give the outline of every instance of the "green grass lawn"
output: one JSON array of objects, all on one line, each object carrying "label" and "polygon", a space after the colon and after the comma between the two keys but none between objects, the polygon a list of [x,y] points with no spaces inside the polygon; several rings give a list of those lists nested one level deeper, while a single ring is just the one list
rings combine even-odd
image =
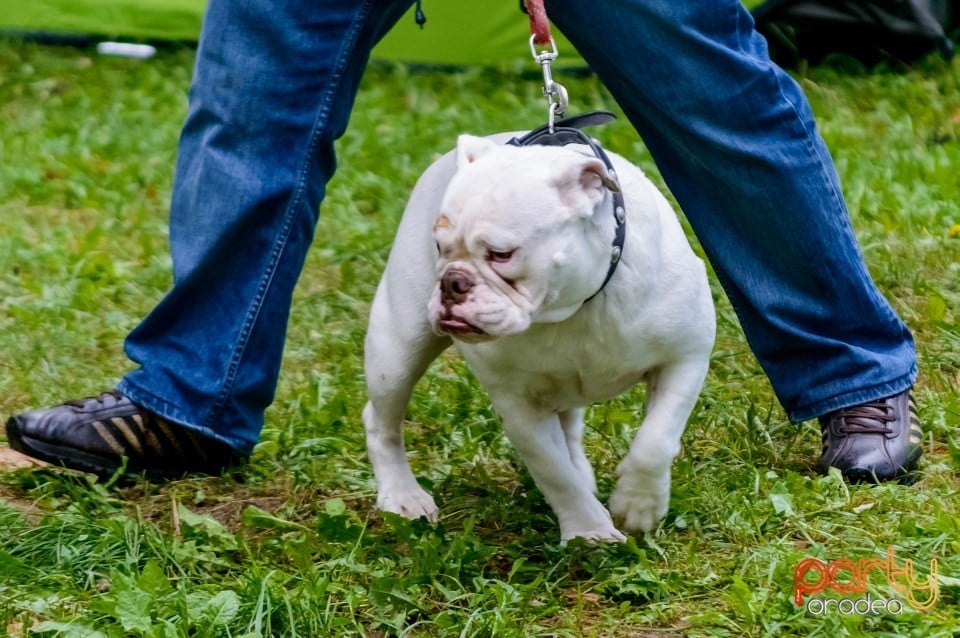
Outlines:
[{"label": "green grass lawn", "polygon": [[[841,68],[810,71],[801,78],[840,171],[868,264],[878,283],[917,335],[922,373],[915,396],[927,431],[923,478],[916,485],[848,486],[836,477],[814,474],[820,436],[816,424],[790,425],[745,343],[730,307],[715,286],[720,328],[712,368],[675,465],[672,508],[658,531],[621,546],[559,546],[557,523],[504,437],[485,397],[456,356],[442,358],[419,385],[409,411],[408,442],[414,467],[441,505],[441,524],[411,523],[374,512],[374,484],[363,446],[361,349],[368,307],[406,197],[420,172],[463,131],[480,134],[539,125],[544,115],[537,69],[436,73],[381,66],[371,69],[360,93],[349,132],[339,144],[341,170],[332,184],[293,310],[281,384],[250,466],[241,475],[119,487],[51,469],[0,472],[0,629],[13,636],[570,636],[954,636],[960,629],[956,610],[960,584],[960,476],[960,62],[930,58],[908,73]],[[193,52],[167,51],[148,61],[94,57],[90,52],[0,42],[0,415],[108,389],[128,367],[121,340],[171,284],[165,213]],[[911,559],[921,580],[934,575],[938,598],[929,610],[874,615],[812,614],[792,603],[794,569],[804,557],[857,560],[883,556],[893,547],[898,567]],[[604,498],[643,408],[640,390],[588,410],[588,444]],[[635,160],[657,179],[649,154],[624,120],[597,131],[605,146]],[[564,75],[574,112],[615,106],[594,77]],[[904,600],[877,571],[869,581],[872,598]]]}]

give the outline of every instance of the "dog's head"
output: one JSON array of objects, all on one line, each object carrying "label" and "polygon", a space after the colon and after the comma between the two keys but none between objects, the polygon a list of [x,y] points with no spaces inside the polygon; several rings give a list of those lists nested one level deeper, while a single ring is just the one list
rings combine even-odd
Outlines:
[{"label": "dog's head", "polygon": [[613,222],[609,209],[610,191],[618,188],[601,160],[568,147],[499,145],[487,139],[464,135],[457,140],[457,170],[446,191],[433,229],[437,247],[437,283],[427,308],[436,331],[470,343],[523,332],[533,323],[561,321],[571,316],[601,286],[609,265]]}]

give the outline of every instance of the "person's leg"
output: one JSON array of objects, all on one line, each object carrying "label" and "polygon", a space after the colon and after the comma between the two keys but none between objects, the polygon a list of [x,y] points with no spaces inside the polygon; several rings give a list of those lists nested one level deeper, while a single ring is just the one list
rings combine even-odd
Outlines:
[{"label": "person's leg", "polygon": [[792,420],[799,421],[908,391],[917,374],[912,336],[871,281],[855,238],[832,161],[816,128],[807,100],[796,82],[769,60],[765,40],[754,30],[752,18],[737,0],[636,0],[611,3],[584,3],[573,0],[547,0],[547,13],[603,80],[649,148],[663,176],[697,234],[740,319],[748,341]]},{"label": "person's leg", "polygon": [[118,388],[135,402],[168,419],[200,429],[248,452],[258,439],[264,410],[272,402],[280,365],[292,293],[311,241],[324,188],[335,167],[333,143],[344,131],[370,50],[411,2],[381,0],[330,0],[318,2],[260,0],[240,2],[215,0],[209,5],[191,91],[189,113],[182,133],[171,211],[171,241],[175,286],[126,341],[126,352],[141,367],[125,377]]},{"label": "person's leg", "polygon": [[[241,455],[249,454],[262,428],[264,411],[274,397],[293,291],[311,242],[324,189],[335,168],[333,141],[343,134],[371,48],[400,17],[413,0],[243,1],[211,0],[206,13],[190,95],[189,110],[180,141],[170,220],[174,287],[126,341],[126,353],[140,367],[126,375],[117,387],[123,395],[153,414],[207,438],[217,440]],[[114,439],[126,437],[106,423]]]}]

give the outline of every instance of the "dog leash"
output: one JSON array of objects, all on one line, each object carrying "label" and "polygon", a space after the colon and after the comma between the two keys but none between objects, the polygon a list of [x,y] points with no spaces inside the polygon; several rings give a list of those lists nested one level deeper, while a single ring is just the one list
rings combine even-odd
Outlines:
[{"label": "dog leash", "polygon": [[520,10],[529,15],[531,33],[534,37],[535,44],[544,45],[552,40],[549,23],[545,9],[543,0],[519,0],[520,4]]},{"label": "dog leash", "polygon": [[[544,83],[542,89],[543,95],[547,98],[548,112],[546,124],[520,137],[508,140],[506,144],[516,146],[542,145],[547,146],[565,146],[571,144],[583,144],[605,165],[609,178],[618,183],[614,166],[597,139],[588,136],[581,131],[581,127],[605,124],[616,120],[615,114],[605,111],[595,111],[556,120],[564,115],[568,104],[568,95],[566,89],[552,78],[551,64],[558,56],[556,45],[550,33],[548,21],[542,0],[520,0],[521,10],[530,15],[531,35],[529,42],[531,53],[535,61],[541,65]],[[596,292],[583,302],[586,303],[598,295],[611,279],[622,257],[625,239],[625,225],[626,217],[624,199],[620,188],[611,191],[615,224],[615,235],[612,244],[610,263],[604,281]],[[550,48],[542,50],[537,48],[548,44]]]},{"label": "dog leash", "polygon": [[534,60],[541,65],[543,76],[543,84],[542,93],[546,97],[548,106],[548,123],[552,130],[555,118],[563,116],[568,105],[568,97],[566,89],[560,84],[554,81],[552,75],[551,64],[558,56],[558,52],[550,31],[549,24],[542,0],[520,0],[520,9],[529,15],[531,35],[529,41],[530,50]]}]

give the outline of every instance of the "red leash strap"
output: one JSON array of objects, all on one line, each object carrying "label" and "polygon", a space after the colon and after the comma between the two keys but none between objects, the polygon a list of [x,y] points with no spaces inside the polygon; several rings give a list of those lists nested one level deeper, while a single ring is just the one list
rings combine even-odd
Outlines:
[{"label": "red leash strap", "polygon": [[541,46],[549,43],[552,38],[549,24],[546,12],[544,6],[543,0],[524,0],[525,7],[529,16],[531,33],[534,37],[534,43]]}]

